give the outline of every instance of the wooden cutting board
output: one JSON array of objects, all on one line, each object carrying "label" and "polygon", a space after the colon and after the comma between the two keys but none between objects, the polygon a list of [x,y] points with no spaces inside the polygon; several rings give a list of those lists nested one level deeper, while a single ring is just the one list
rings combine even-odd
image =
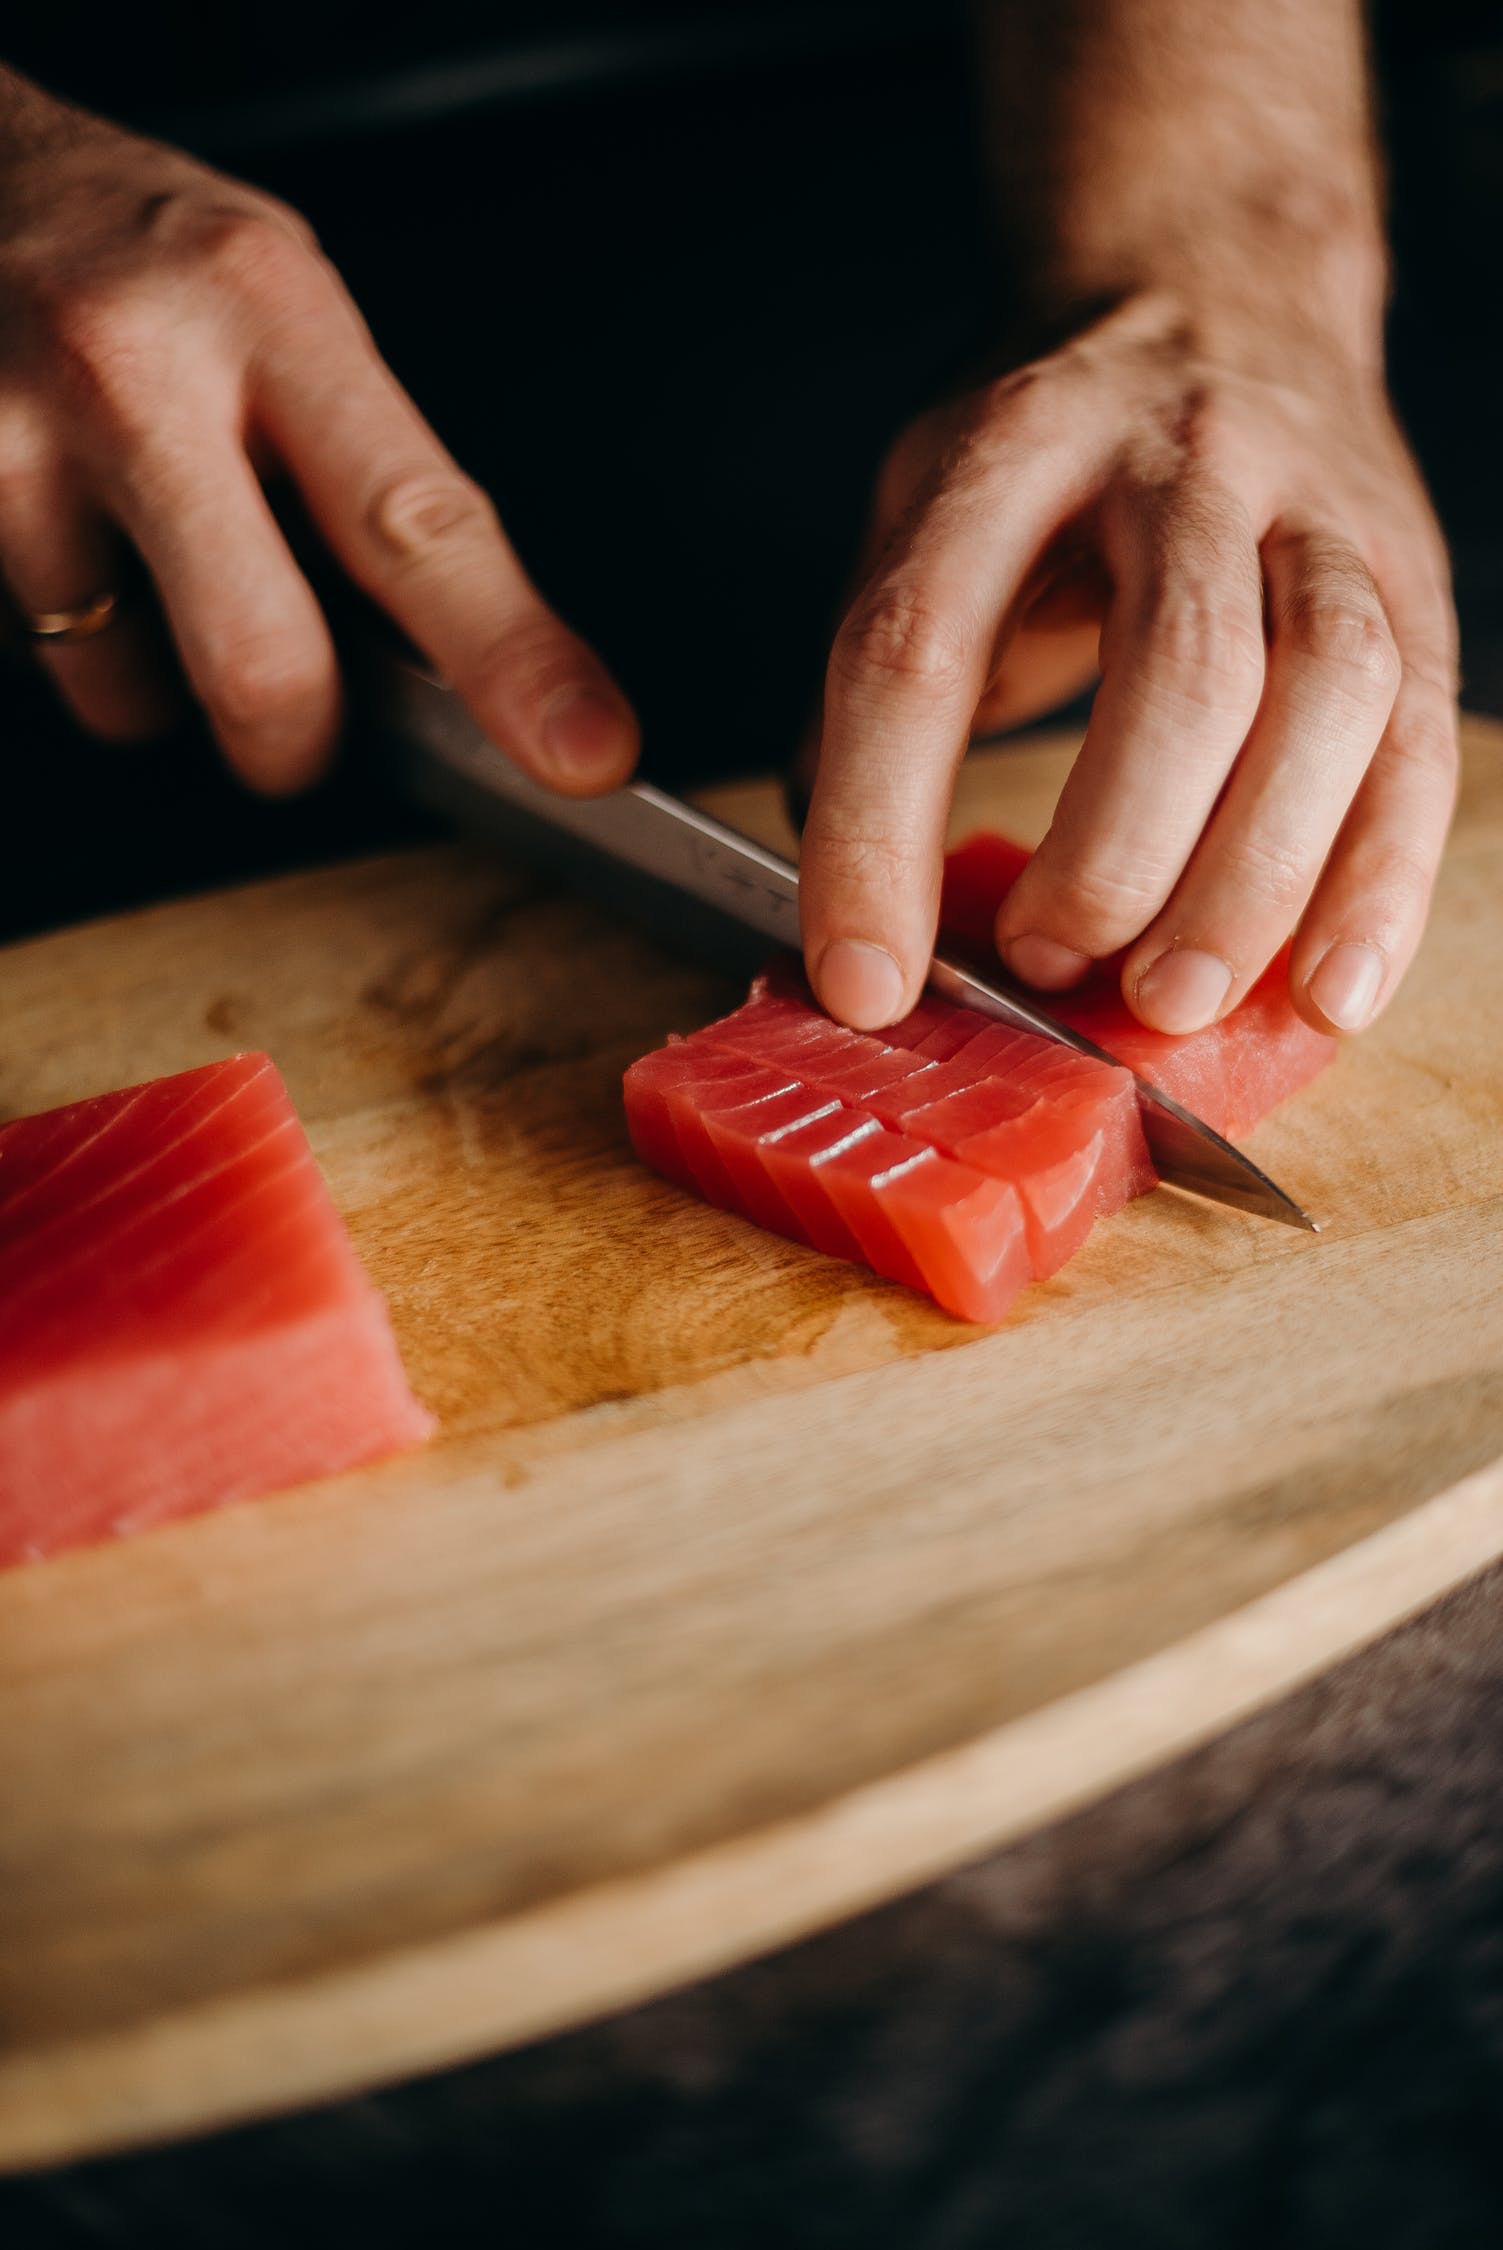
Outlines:
[{"label": "wooden cutting board", "polygon": [[[420,1456],[0,1578],[0,2155],[12,2165],[173,2134],[457,2060],[630,2001],[846,1914],[1056,1815],[1191,1743],[1388,1625],[1503,1550],[1503,731],[1471,725],[1464,803],[1423,959],[1388,1018],[1249,1145],[1327,1225],[1317,1240],[1160,1192],[1104,1227],[1062,1277],[1028,1292],[999,1332],[966,1330],[913,1296],[695,1205],[632,1162],[617,1087],[634,1054],[726,1006],[731,990],[478,850],[429,851],[277,881],[55,936],[0,955],[0,1114],[16,1114],[253,1046],[277,1058],[362,1254],[391,1301],[409,1372],[444,1434]],[[1040,832],[1069,755],[1060,742],[972,760],[956,820]],[[721,792],[728,816],[775,835],[770,789]]]}]

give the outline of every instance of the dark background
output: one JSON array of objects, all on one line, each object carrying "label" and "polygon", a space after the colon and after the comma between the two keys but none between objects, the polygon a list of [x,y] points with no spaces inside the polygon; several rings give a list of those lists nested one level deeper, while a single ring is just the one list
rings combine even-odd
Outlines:
[{"label": "dark background", "polygon": [[[1440,2250],[1503,2239],[1503,1581],[1492,1575],[1307,1692],[1097,1810],[896,1906],[684,1995],[500,2060],[300,2118],[0,2187],[0,2240],[21,2250],[113,2243],[146,2250],[369,2244],[928,2250],[1304,2245]],[[71,91],[170,131],[300,203],[344,269],[395,366],[463,460],[489,484],[543,588],[604,650],[645,713],[649,768],[673,780],[781,763],[814,690],[872,467],[886,437],[956,362],[984,316],[988,279],[958,20],[950,7],[662,9],[519,9],[441,4],[384,32],[357,8],[272,5],[238,18],[187,7],[147,54],[135,14],[80,55],[57,24],[10,51]],[[1456,560],[1469,703],[1503,716],[1503,451],[1496,441],[1503,167],[1503,30],[1496,7],[1386,9],[1378,21],[1399,279],[1391,336],[1395,392],[1437,496]],[[300,805],[260,806],[229,782],[193,733],[146,753],[91,750],[52,718],[37,683],[17,670],[1,698],[0,931],[10,934],[418,832],[417,818],[383,793],[358,732],[332,781]],[[459,86],[488,99],[419,120]]]},{"label": "dark background", "polygon": [[[273,187],[310,216],[399,375],[456,454],[493,491],[513,540],[547,596],[603,651],[642,713],[647,772],[669,783],[784,764],[816,690],[875,466],[887,438],[928,398],[978,331],[990,293],[958,17],[938,8],[700,10],[676,40],[585,30],[550,43],[504,42],[428,79],[374,70],[331,95],[317,79],[236,107],[165,102],[155,78],[123,77],[114,105]],[[8,860],[0,838],[0,936],[416,832],[416,817],[384,797],[357,729],[334,781],[297,806],[259,805],[233,786],[193,729],[157,753],[92,752],[45,716],[46,697],[18,671],[10,698],[20,792]],[[485,105],[449,107],[442,97],[511,68],[522,88]],[[253,84],[264,75],[265,42],[240,18]],[[428,120],[386,114],[427,92],[440,107]],[[67,88],[92,93],[110,74],[97,60]],[[321,10],[311,7],[317,57],[331,44]],[[308,113],[347,120],[310,136]]]},{"label": "dark background", "polygon": [[[60,10],[4,23],[0,49],[56,86],[179,139],[285,195],[311,216],[398,372],[460,459],[492,489],[526,564],[561,611],[600,645],[643,713],[647,772],[671,783],[784,764],[817,689],[876,463],[888,438],[951,375],[991,316],[996,290],[982,216],[960,11],[955,3],[633,9],[434,0],[384,31],[382,14],[324,0],[89,11],[89,38]],[[1382,37],[1401,279],[1392,334],[1395,384],[1455,545],[1472,702],[1503,696],[1503,647],[1493,623],[1500,574],[1491,338],[1499,317],[1503,38],[1486,32],[1496,7],[1390,10]],[[156,751],[93,750],[53,716],[43,687],[17,663],[0,696],[0,939],[303,860],[356,852],[419,832],[418,817],[384,795],[358,730],[331,782],[294,806],[258,803],[232,783],[193,728]]]}]

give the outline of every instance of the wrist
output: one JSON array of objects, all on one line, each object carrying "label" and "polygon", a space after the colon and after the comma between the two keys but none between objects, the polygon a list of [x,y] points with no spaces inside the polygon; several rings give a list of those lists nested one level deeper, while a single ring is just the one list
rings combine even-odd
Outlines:
[{"label": "wrist", "polygon": [[1354,379],[1382,377],[1389,266],[1381,233],[1357,221],[1328,224],[1271,223],[1261,215],[1223,214],[1188,241],[1177,229],[1098,247],[1079,242],[1036,271],[1014,267],[1004,280],[1003,334],[1016,356],[1030,356],[1057,345],[1109,311],[1135,305],[1149,329],[1176,334],[1194,356],[1272,375],[1293,374],[1301,362],[1345,368]]}]

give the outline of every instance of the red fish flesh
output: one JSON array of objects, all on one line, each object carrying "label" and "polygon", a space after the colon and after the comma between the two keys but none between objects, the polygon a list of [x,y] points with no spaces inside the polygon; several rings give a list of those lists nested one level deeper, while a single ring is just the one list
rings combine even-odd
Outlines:
[{"label": "red fish flesh", "polygon": [[881,1125],[1015,1187],[1021,1202],[1033,1276],[1054,1273],[1083,1241],[1094,1221],[1155,1183],[1129,1073],[1108,1070],[1049,1041],[987,1021],[968,1010],[926,1000],[906,1021],[875,1038],[832,1024],[804,997],[755,988],[746,1006],[696,1035],[697,1039],[790,1069],[812,1092],[868,1111]]},{"label": "red fish flesh", "polygon": [[[928,995],[907,1019],[873,1037],[846,1030],[818,1010],[795,964],[777,963],[733,1014],[634,1063],[624,1082],[629,1129],[643,1160],[693,1192],[766,1227],[931,1293],[943,1307],[970,1320],[997,1321],[1027,1278],[1054,1274],[1102,1217],[1155,1184],[1131,1075]],[[1125,1008],[1111,965],[1051,1008],[1225,1131],[1239,1132],[1324,1066],[1337,1044],[1297,1018],[1278,963],[1226,1023],[1179,1040],[1144,1030]],[[984,966],[995,963],[992,933],[998,906],[1030,855],[1003,837],[979,835],[947,860],[942,923],[948,944]]]},{"label": "red fish flesh", "polygon": [[961,1317],[980,1322],[998,1321],[1032,1273],[1020,1201],[1013,1186],[940,1154],[931,1144],[889,1129],[868,1109],[831,1098],[783,1066],[746,1057],[697,1035],[641,1057],[626,1075],[626,1101],[634,1143],[653,1168],[723,1208],[929,1293]]},{"label": "red fish flesh", "polygon": [[360,1268],[278,1073],[265,1055],[251,1054],[0,1126],[0,1566],[142,1527],[379,1458],[425,1438],[435,1425],[408,1390],[383,1302]]},{"label": "red fish flesh", "polygon": [[[1307,1025],[1295,1010],[1288,989],[1288,950],[1271,964],[1231,1015],[1199,1032],[1177,1037],[1138,1024],[1120,991],[1121,955],[1103,963],[1078,989],[1046,998],[1051,1012],[1170,1093],[1222,1134],[1235,1140],[1286,1097],[1318,1075],[1335,1055],[1337,1040]],[[947,940],[983,971],[997,962],[992,933],[998,909],[1031,855],[1005,838],[984,832],[967,840],[947,856],[941,918]]]}]

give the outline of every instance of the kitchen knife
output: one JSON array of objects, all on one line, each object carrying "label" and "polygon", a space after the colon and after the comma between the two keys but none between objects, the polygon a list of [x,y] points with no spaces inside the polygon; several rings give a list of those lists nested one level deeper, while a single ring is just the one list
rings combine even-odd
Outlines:
[{"label": "kitchen knife", "polygon": [[[582,887],[593,897],[625,910],[674,942],[755,962],[768,944],[799,951],[797,867],[691,805],[640,781],[588,800],[560,797],[531,780],[484,736],[452,689],[385,649],[372,649],[361,658],[369,708],[403,784],[418,800],[489,830]],[[1194,1194],[1314,1232],[1317,1224],[1256,1165],[1169,1095],[1135,1072],[1145,1135],[1155,1166],[1164,1179]],[[930,989],[945,998],[1118,1067],[1114,1057],[1013,989],[991,983],[938,953],[927,976]]]}]

